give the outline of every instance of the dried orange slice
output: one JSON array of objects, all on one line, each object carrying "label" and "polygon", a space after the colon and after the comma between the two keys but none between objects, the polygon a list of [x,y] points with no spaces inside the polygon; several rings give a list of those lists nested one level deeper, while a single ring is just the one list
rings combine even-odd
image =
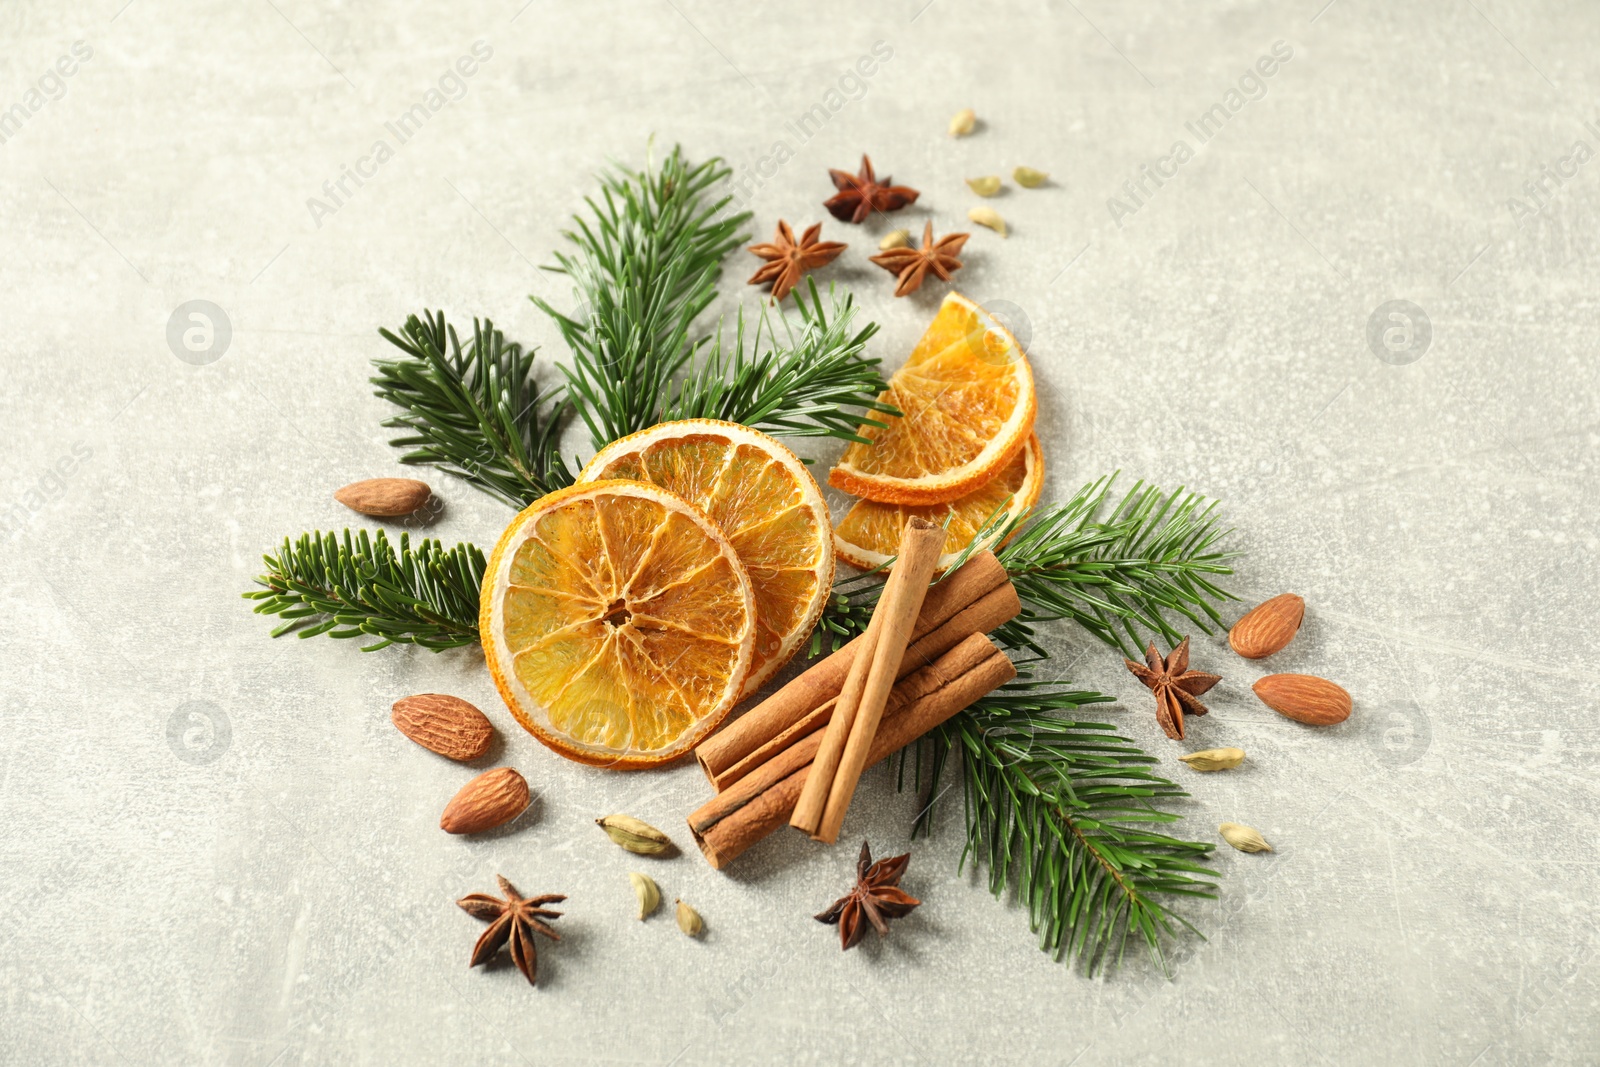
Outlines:
[{"label": "dried orange slice", "polygon": [[704,511],[731,542],[750,578],[756,605],[756,637],[744,694],[752,693],[781,668],[805,642],[827,603],[835,567],[829,512],[815,479],[791,450],[767,435],[739,424],[705,418],[664,423],[621,439],[601,449],[579,475],[579,483],[599,478],[628,478],[660,485]]},{"label": "dried orange slice", "polygon": [[489,561],[481,594],[480,627],[487,665],[506,704],[523,727],[558,753],[580,762],[622,768],[648,767],[684,755],[721,722],[742,693],[751,660],[756,611],[749,579],[730,542],[700,510],[656,485],[617,480],[576,485],[548,494],[521,512],[503,533]]},{"label": "dried orange slice", "polygon": [[887,427],[863,426],[857,431],[872,443],[852,443],[828,478],[832,486],[869,500],[918,505],[953,501],[990,482],[1023,447],[1034,421],[1036,402],[1032,374],[1023,349],[999,321],[963,295],[949,293],[929,327],[878,399],[903,412],[903,417],[881,417]]},{"label": "dried orange slice", "polygon": [[956,500],[936,505],[896,505],[863,500],[856,503],[834,530],[838,556],[857,568],[868,570],[880,567],[895,555],[905,523],[914,515],[947,527],[946,542],[937,568],[946,570],[992,518],[997,525],[978,548],[998,548],[997,539],[1002,527],[1028,511],[1038,500],[1044,480],[1044,456],[1037,434],[1030,434],[1025,447],[1005,467],[997,477],[979,489]]}]

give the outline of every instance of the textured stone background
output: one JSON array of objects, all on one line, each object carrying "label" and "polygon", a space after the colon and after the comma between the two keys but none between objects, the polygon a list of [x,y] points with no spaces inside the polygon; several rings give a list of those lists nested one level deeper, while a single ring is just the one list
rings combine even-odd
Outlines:
[{"label": "textured stone background", "polygon": [[[9,1063],[1417,1063],[1593,1062],[1598,1056],[1594,637],[1597,398],[1593,356],[1600,161],[1526,192],[1581,142],[1600,149],[1593,5],[1472,0],[1120,5],[1108,2],[759,5],[271,0],[12,2],[1,7],[0,108],[53,92],[0,147],[5,544],[0,639],[0,1060]],[[886,942],[843,955],[809,916],[846,883],[853,847],[827,852],[784,834],[722,876],[691,854],[650,868],[706,916],[704,941],[629,919],[628,859],[589,820],[623,810],[676,830],[706,791],[698,771],[602,774],[558,760],[511,725],[477,656],[271,639],[238,596],[282,535],[350,522],[329,492],[358,477],[400,473],[366,382],[380,327],[425,306],[487,316],[561,360],[562,344],[525,296],[573,299],[542,265],[608,155],[637,163],[651,134],[751,171],[782,137],[796,155],[754,191],[755,231],[822,218],[826,166],[852,166],[862,151],[925,194],[905,222],[966,229],[963,177],[1032,164],[1054,181],[992,202],[1015,227],[1010,240],[976,229],[960,287],[979,300],[1012,303],[1031,329],[1055,498],[1108,471],[1221,497],[1245,558],[1232,587],[1248,601],[1293,588],[1312,605],[1304,633],[1271,667],[1326,673],[1356,694],[1352,720],[1314,732],[1265,711],[1247,689],[1261,671],[1197,636],[1196,661],[1227,676],[1187,748],[1237,743],[1252,759],[1233,775],[1189,776],[1116,656],[1072,631],[1053,636],[1075,681],[1126,700],[1105,714],[1196,791],[1180,833],[1209,840],[1222,819],[1258,825],[1278,851],[1217,854],[1225,895],[1187,912],[1211,940],[1183,944],[1170,983],[1140,960],[1095,980],[1036,951],[1025,913],[959,870],[959,803],[917,849],[906,885],[927,903]],[[386,721],[393,698],[428,689],[458,693],[489,709],[539,796],[529,817],[484,841],[446,838],[436,813],[469,773],[410,745]],[[571,893],[563,943],[544,952],[537,991],[507,967],[467,972],[476,924],[450,903],[499,871],[531,890]],[[478,40],[493,52],[464,90],[329,216],[307,207]],[[900,302],[864,255],[879,234],[827,225],[856,246],[831,270],[884,328],[874,349],[894,364],[926,323],[941,287]],[[905,846],[915,799],[873,771],[848,828],[886,850]],[[206,366],[176,359],[164,332],[175,307],[200,298],[225,310],[232,341]],[[1294,55],[1203,149],[1187,127],[1280,40]],[[439,475],[447,510],[433,533],[491,545],[509,512]],[[786,129],[881,40],[893,54],[806,144]],[[1432,340],[1379,358],[1366,336],[1373,310],[1397,298],[1419,306]],[[1106,202],[1181,139],[1199,152],[1118,226]],[[969,104],[985,119],[981,135],[952,143],[944,122]],[[723,310],[752,301],[745,256],[731,267]],[[78,40],[93,54],[59,84],[45,75]]]}]

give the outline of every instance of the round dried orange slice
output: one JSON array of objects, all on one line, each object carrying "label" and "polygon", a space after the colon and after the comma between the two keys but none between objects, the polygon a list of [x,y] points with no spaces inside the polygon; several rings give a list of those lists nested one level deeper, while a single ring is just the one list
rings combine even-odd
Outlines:
[{"label": "round dried orange slice", "polygon": [[1001,531],[1037,503],[1043,484],[1045,467],[1042,447],[1036,434],[1030,434],[1025,446],[991,482],[957,500],[935,505],[897,505],[863,500],[856,502],[834,531],[838,556],[857,568],[869,570],[881,567],[894,556],[906,522],[915,515],[946,527],[946,541],[937,567],[941,572],[953,564],[957,557],[993,519],[995,524],[978,548],[996,548]]},{"label": "round dried orange slice", "polygon": [[949,293],[921,339],[878,399],[904,414],[880,418],[887,427],[863,426],[857,431],[871,443],[852,443],[828,478],[831,485],[865,499],[889,503],[921,505],[955,500],[987,484],[1021,451],[1032,428],[1037,405],[1032,374],[1022,347],[997,319],[959,293]]},{"label": "round dried orange slice", "polygon": [[542,497],[519,514],[502,535],[490,558],[481,595],[480,628],[487,664],[505,702],[521,725],[556,752],[580,762],[619,768],[649,767],[686,754],[720,722],[742,694],[751,659],[757,613],[749,579],[729,540],[699,509],[660,487],[635,481],[609,480],[571,486]]},{"label": "round dried orange slice", "polygon": [[579,475],[579,484],[597,478],[628,478],[660,485],[704,511],[731,542],[750,578],[756,605],[756,636],[744,694],[752,693],[778,671],[806,641],[828,601],[834,569],[834,555],[829,512],[815,479],[791,450],[767,435],[739,424],[705,418],[664,423],[620,439],[601,449]]}]

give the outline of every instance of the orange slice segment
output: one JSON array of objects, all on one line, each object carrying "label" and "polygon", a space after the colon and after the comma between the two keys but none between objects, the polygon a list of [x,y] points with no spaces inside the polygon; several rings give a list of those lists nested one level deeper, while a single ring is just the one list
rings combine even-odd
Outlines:
[{"label": "orange slice segment", "polygon": [[628,478],[660,485],[699,508],[717,524],[734,547],[750,578],[756,606],[756,629],[751,666],[743,691],[747,695],[758,689],[802,647],[827,603],[834,569],[833,539],[827,506],[815,480],[791,450],[769,436],[739,424],[706,419],[664,423],[613,442],[598,453],[579,475],[579,483],[602,478]]},{"label": "orange slice segment", "polygon": [[999,321],[959,293],[950,293],[904,365],[892,377],[879,399],[903,412],[903,417],[884,417],[887,427],[863,426],[857,431],[872,443],[852,443],[828,478],[831,485],[865,499],[889,503],[920,505],[953,501],[987,484],[1022,450],[1036,415],[1036,400],[1031,369],[1020,345]]},{"label": "orange slice segment", "polygon": [[937,505],[899,505],[859,500],[834,530],[838,556],[854,566],[866,570],[878,568],[894,556],[905,524],[914,515],[947,527],[946,541],[938,566],[941,572],[951,566],[959,554],[998,512],[1004,512],[979,548],[998,548],[997,539],[1004,525],[1025,513],[1038,501],[1044,480],[1044,456],[1037,434],[1030,433],[1026,445],[991,482],[959,499]]},{"label": "orange slice segment", "polygon": [[649,767],[684,755],[716,727],[742,694],[752,658],[756,612],[750,581],[736,552],[719,528],[694,506],[653,484],[609,479],[572,486],[547,495],[521,512],[503,533],[489,561],[481,595],[480,626],[487,665],[506,704],[523,727],[561,755],[582,762],[619,768]]}]

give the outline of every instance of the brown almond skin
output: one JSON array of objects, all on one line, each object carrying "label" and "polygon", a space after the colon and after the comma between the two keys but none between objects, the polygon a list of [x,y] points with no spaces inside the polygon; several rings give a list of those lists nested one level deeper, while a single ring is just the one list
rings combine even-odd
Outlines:
[{"label": "brown almond skin", "polygon": [[528,784],[521,774],[512,768],[497,768],[475,778],[464,786],[447,805],[440,819],[441,829],[456,835],[478,833],[506,823],[520,815],[529,806],[530,796]]},{"label": "brown almond skin", "polygon": [[334,496],[337,501],[362,514],[377,517],[399,517],[412,514],[428,501],[432,491],[426,483],[414,479],[392,478],[376,478],[353,483],[336,491]]},{"label": "brown almond skin", "polygon": [[1304,617],[1305,603],[1301,596],[1286,593],[1265,601],[1247,613],[1236,622],[1229,635],[1229,643],[1236,653],[1247,659],[1257,659],[1272,655],[1286,647],[1298,632]]},{"label": "brown almond skin", "polygon": [[488,751],[495,733],[493,725],[481,711],[469,702],[453,696],[429,693],[410,696],[395,702],[392,708],[392,722],[401,733],[421,746],[452,760],[467,762],[480,758]]},{"label": "brown almond skin", "polygon": [[1353,711],[1350,693],[1335,683],[1310,675],[1285,673],[1265,676],[1256,682],[1252,687],[1257,696],[1269,707],[1288,718],[1311,725],[1322,726],[1344,722]]}]

